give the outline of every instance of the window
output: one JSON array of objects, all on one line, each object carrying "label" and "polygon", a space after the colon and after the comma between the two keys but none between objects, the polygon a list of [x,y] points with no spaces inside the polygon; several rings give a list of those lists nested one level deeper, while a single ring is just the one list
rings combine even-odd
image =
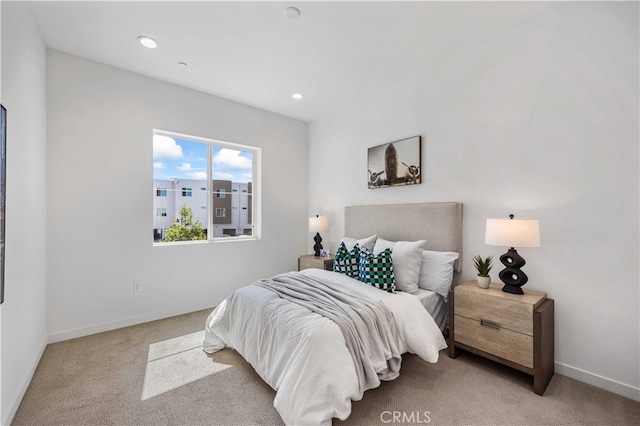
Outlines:
[{"label": "window", "polygon": [[154,243],[159,244],[179,241],[210,240],[256,239],[260,237],[260,194],[259,187],[261,149],[254,147],[161,131],[153,131],[153,154],[154,218],[153,225]]}]

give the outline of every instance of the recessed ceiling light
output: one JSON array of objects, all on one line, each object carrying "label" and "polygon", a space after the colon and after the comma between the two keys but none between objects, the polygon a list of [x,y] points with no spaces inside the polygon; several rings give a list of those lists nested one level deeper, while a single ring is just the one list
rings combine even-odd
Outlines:
[{"label": "recessed ceiling light", "polygon": [[292,93],[292,98],[296,100],[300,100],[305,96],[301,93],[294,93],[293,95]]},{"label": "recessed ceiling light", "polygon": [[300,18],[301,14],[300,10],[295,7],[287,7],[284,11],[284,13],[285,17],[289,20],[296,20]]},{"label": "recessed ceiling light", "polygon": [[147,36],[140,36],[136,39],[145,47],[150,48],[152,49],[157,47],[158,43],[153,39]]}]

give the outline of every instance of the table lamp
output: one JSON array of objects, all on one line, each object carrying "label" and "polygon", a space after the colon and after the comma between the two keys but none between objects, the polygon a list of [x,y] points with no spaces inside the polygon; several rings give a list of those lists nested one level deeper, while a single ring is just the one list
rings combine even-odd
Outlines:
[{"label": "table lamp", "polygon": [[326,216],[317,216],[309,218],[309,232],[316,232],[314,239],[315,244],[314,246],[315,256],[320,256],[320,253],[323,248],[321,244],[322,240],[320,233],[321,231],[324,232],[328,229],[328,224]]},{"label": "table lamp", "polygon": [[521,287],[527,283],[528,277],[521,269],[526,263],[524,259],[518,253],[515,247],[540,247],[539,221],[536,219],[514,219],[514,215],[510,214],[509,219],[487,219],[486,223],[485,244],[490,245],[510,247],[508,251],[500,257],[501,262],[506,266],[498,275],[505,284],[501,291],[513,294],[523,295],[524,293]]}]

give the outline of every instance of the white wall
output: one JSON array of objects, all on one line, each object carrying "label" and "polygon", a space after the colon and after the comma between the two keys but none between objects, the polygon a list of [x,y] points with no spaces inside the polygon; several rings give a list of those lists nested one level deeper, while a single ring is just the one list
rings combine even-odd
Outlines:
[{"label": "white wall", "polygon": [[[475,278],[471,257],[475,254],[500,256],[507,249],[484,245],[484,224],[487,217],[535,217],[540,219],[542,248],[521,250],[529,280],[525,288],[546,291],[555,301],[555,371],[640,400],[639,341],[639,264],[638,3],[479,3],[453,8],[448,21],[438,26],[423,25],[414,37],[420,42],[394,54],[423,57],[424,66],[413,69],[393,69],[393,64],[374,64],[371,75],[390,71],[397,77],[386,87],[371,86],[357,104],[349,105],[310,125],[309,211],[327,215],[331,226],[324,242],[334,250],[343,230],[343,209],[345,205],[441,201],[464,202],[464,270],[457,282]],[[415,135],[423,136],[422,185],[367,190],[366,148]],[[386,33],[392,47],[394,32],[403,30],[397,23],[390,23]],[[492,274],[495,281],[502,265],[498,263]],[[429,19],[416,14],[409,19]]]},{"label": "white wall", "polygon": [[46,120],[46,70],[45,49],[27,4],[19,2],[2,2],[2,94],[1,101],[7,110],[7,178],[5,288],[5,302],[0,306],[1,328],[1,362],[0,366],[1,388],[0,421],[4,424],[9,424],[31,379],[47,341],[46,308]]},{"label": "white wall", "polygon": [[[220,301],[233,290],[256,279],[296,268],[298,255],[306,252],[308,127],[306,123],[52,50],[47,50],[48,162],[48,319],[50,342],[212,306]],[[213,243],[160,247],[152,246],[152,133],[155,129],[262,147],[262,239],[256,241]],[[141,291],[133,293],[132,280],[142,280]]]}]

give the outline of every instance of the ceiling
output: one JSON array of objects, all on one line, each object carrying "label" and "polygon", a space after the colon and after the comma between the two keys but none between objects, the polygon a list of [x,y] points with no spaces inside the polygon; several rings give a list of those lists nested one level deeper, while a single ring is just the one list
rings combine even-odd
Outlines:
[{"label": "ceiling", "polygon": [[[464,35],[471,20],[483,16],[476,3],[426,2],[289,2],[146,1],[140,2],[78,1],[65,2],[45,1],[32,3],[33,13],[47,47],[309,122],[320,118],[340,105],[363,100],[371,88],[388,87],[414,70],[422,70],[446,50],[447,54],[466,47],[470,39],[451,39],[452,34]],[[139,35],[151,36],[160,44],[156,49],[143,48],[137,41]],[[283,11],[290,6],[296,6],[302,13],[298,20],[288,20]],[[291,99],[294,92],[304,93],[303,100]],[[446,47],[440,40],[448,40]]]}]

